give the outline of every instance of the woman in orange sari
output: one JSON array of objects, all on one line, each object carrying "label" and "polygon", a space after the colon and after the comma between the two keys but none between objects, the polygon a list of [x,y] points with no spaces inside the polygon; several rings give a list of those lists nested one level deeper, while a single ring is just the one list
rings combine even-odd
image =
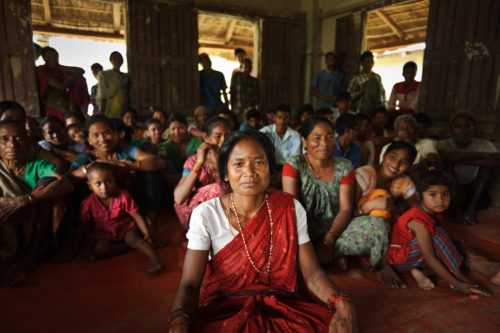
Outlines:
[{"label": "woman in orange sari", "polygon": [[[354,309],[348,297],[341,293],[320,266],[316,257],[307,232],[307,223],[304,208],[290,195],[269,188],[271,178],[275,171],[274,148],[267,136],[258,132],[250,130],[233,133],[224,143],[220,151],[218,163],[220,176],[228,190],[228,194],[207,201],[199,205],[193,212],[187,236],[189,240],[182,277],[170,320],[170,332],[303,332],[353,332],[357,331]],[[297,274],[299,270],[309,291],[316,299],[298,291]]]}]

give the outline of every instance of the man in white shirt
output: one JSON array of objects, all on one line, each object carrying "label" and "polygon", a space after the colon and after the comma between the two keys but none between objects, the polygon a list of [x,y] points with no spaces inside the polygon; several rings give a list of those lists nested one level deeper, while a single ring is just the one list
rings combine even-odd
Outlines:
[{"label": "man in white shirt", "polygon": [[470,224],[474,224],[476,220],[476,213],[478,209],[483,209],[489,206],[488,183],[491,168],[499,166],[500,156],[496,147],[490,141],[473,137],[476,125],[475,119],[472,113],[463,110],[455,113],[450,117],[450,129],[453,136],[452,138],[441,140],[438,144],[439,152],[445,162],[452,165],[457,181],[462,189],[461,197],[455,208],[456,217],[455,221]]},{"label": "man in white shirt", "polygon": [[290,121],[291,109],[289,105],[285,104],[280,104],[276,109],[274,113],[274,124],[263,127],[260,131],[269,135],[275,147],[275,151],[276,161],[278,165],[282,166],[286,161],[290,157],[301,153],[301,139],[299,133],[288,126]]}]

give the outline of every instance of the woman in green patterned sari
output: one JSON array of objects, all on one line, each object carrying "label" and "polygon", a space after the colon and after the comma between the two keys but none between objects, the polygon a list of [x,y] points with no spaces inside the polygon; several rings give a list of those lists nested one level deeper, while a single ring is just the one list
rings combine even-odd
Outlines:
[{"label": "woman in green patterned sari", "polygon": [[195,153],[202,142],[199,138],[190,135],[187,131],[187,121],[185,115],[174,113],[169,115],[167,122],[168,136],[168,140],[161,144],[158,148],[158,156],[172,162],[175,167],[176,173],[180,174],[182,172],[183,166],[188,157]]},{"label": "woman in green patterned sari", "polygon": [[399,279],[389,266],[385,264],[385,257],[388,247],[390,226],[382,217],[374,216],[360,216],[353,218],[353,196],[355,188],[355,177],[352,165],[347,159],[333,157],[335,142],[333,126],[325,117],[311,117],[301,127],[302,144],[307,153],[291,157],[283,167],[283,190],[295,196],[302,204],[306,210],[308,218],[308,231],[319,258],[321,262],[325,264],[333,261],[334,257],[351,256],[369,256],[369,262],[371,269],[375,270],[380,278],[391,285],[397,286]]}]

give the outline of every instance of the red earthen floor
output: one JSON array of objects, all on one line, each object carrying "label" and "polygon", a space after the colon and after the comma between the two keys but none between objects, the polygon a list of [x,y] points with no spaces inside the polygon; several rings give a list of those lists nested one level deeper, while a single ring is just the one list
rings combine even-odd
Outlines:
[{"label": "red earthen floor", "polygon": [[[63,332],[82,333],[167,332],[168,315],[179,282],[181,257],[179,232],[180,228],[172,215],[167,215],[165,224],[161,226],[162,234],[170,239],[170,245],[160,250],[159,254],[167,264],[166,271],[159,276],[151,277],[145,273],[145,262],[139,254],[131,252],[120,257],[89,263],[71,263],[59,264],[51,262],[43,263],[35,274],[22,286],[12,288],[0,287],[0,333]],[[360,332],[500,332],[500,288],[472,273],[473,278],[478,279],[496,293],[491,297],[482,297],[478,300],[472,300],[465,296],[453,292],[443,281],[439,281],[436,290],[429,292],[421,291],[407,275],[409,288],[405,290],[394,290],[381,285],[373,275],[358,268],[352,268],[345,272],[331,272],[336,283],[354,300],[357,310]],[[472,247],[493,259],[500,261],[500,210],[492,209],[479,215],[479,226],[446,225],[447,229],[454,238],[461,241],[466,247]]]}]

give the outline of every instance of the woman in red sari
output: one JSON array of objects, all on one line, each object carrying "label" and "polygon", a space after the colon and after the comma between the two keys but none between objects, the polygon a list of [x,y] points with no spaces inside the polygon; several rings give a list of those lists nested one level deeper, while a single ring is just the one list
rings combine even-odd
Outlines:
[{"label": "woman in red sari", "polygon": [[[207,201],[199,205],[193,212],[187,236],[189,240],[180,286],[174,303],[170,321],[170,332],[357,332],[354,309],[348,297],[340,293],[328,276],[320,267],[307,233],[307,223],[304,209],[292,196],[269,188],[270,180],[275,169],[274,149],[267,135],[251,130],[232,133],[221,148],[218,161],[220,177],[228,188],[228,194]],[[307,288],[316,298],[298,291],[298,274],[299,268]]]},{"label": "woman in red sari", "polygon": [[57,51],[49,46],[42,49],[41,54],[45,62],[45,64],[37,68],[37,72],[40,98],[46,116],[55,116],[64,121],[65,116],[70,115],[75,115],[82,116],[87,112],[87,108],[90,101],[86,80],[83,76],[84,71],[81,68],[64,66],[59,64],[59,55]]}]

